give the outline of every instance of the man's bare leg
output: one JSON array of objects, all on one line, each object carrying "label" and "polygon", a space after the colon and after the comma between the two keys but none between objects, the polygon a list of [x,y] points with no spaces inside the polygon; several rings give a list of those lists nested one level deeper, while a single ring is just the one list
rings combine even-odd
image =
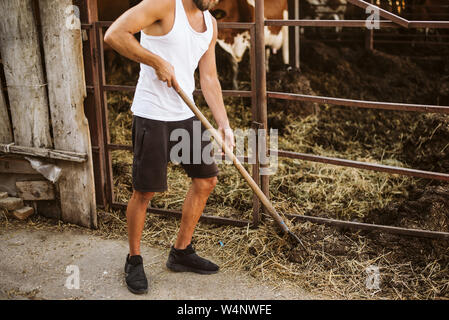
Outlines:
[{"label": "man's bare leg", "polygon": [[185,199],[182,210],[182,216],[180,229],[174,247],[177,249],[185,249],[191,242],[195,227],[205,207],[208,197],[213,190],[217,182],[217,177],[215,177],[202,179],[193,177],[192,182]]},{"label": "man's bare leg", "polygon": [[128,203],[126,212],[128,233],[129,246],[130,252],[129,251],[130,256],[136,255],[140,255],[140,243],[145,221],[146,216],[146,212],[149,202],[154,196],[154,192],[141,192],[134,190],[132,195]]}]

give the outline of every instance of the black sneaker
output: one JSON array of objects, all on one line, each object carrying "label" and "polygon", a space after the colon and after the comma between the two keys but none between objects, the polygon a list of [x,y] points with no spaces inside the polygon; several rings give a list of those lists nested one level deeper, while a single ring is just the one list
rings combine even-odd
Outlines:
[{"label": "black sneaker", "polygon": [[175,272],[193,272],[201,274],[213,274],[218,272],[219,266],[205,259],[198,256],[195,252],[194,248],[189,244],[186,249],[182,250],[176,249],[172,246],[169,254],[168,260],[166,264],[167,268]]},{"label": "black sneaker", "polygon": [[148,292],[148,282],[144,270],[142,257],[139,255],[131,256],[127,255],[125,266],[125,273],[126,275],[125,280],[128,288],[132,293],[139,294],[143,294]]}]

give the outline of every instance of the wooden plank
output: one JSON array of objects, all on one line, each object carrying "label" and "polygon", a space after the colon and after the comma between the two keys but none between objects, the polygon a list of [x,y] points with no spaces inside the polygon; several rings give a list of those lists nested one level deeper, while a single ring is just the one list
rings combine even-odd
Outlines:
[{"label": "wooden plank", "polygon": [[3,91],[1,87],[0,88],[0,143],[4,143],[8,144],[12,142],[13,142],[12,132],[11,130],[10,119],[8,114],[7,107]]},{"label": "wooden plank", "polygon": [[91,143],[88,123],[84,113],[84,99],[86,95],[82,46],[81,25],[77,23],[73,24],[67,24],[73,14],[70,10],[73,1],[69,0],[54,1],[50,0],[39,0],[39,4],[48,84],[49,97],[54,143],[56,149],[87,154],[87,161],[83,163],[69,163],[58,160],[57,165],[62,168],[62,173],[58,183],[61,202],[61,218],[65,221],[87,227],[97,227],[96,205]]},{"label": "wooden plank", "polygon": [[31,200],[35,201],[40,200],[51,200],[55,199],[54,187],[52,183],[48,181],[16,181],[16,186],[19,197],[26,201]]},{"label": "wooden plank", "polygon": [[34,170],[28,161],[23,159],[15,158],[0,158],[0,173],[19,174],[40,174],[35,170]]},{"label": "wooden plank", "polygon": [[25,220],[34,213],[34,208],[30,207],[22,207],[24,208],[17,209],[12,212],[11,215],[15,217],[16,219],[21,220]]},{"label": "wooden plank", "polygon": [[18,209],[22,207],[23,207],[23,200],[20,198],[12,197],[8,197],[6,198],[0,199],[0,209],[4,209],[10,211]]},{"label": "wooden plank", "polygon": [[48,102],[46,91],[36,24],[32,9],[32,0],[1,0],[0,5],[0,49],[8,91],[14,138],[16,145],[32,147],[52,147],[49,125]]},{"label": "wooden plank", "polygon": [[45,179],[42,175],[38,174],[18,174],[4,173],[0,173],[0,191],[3,191],[8,192],[9,196],[16,197],[17,195],[16,182],[19,181],[36,181],[41,179],[41,180]]},{"label": "wooden plank", "polygon": [[59,150],[50,149],[44,148],[37,148],[0,144],[0,152],[15,154],[36,156],[41,157],[53,159],[57,159],[61,160],[77,162],[81,163],[86,161],[87,157],[87,153],[81,153]]}]

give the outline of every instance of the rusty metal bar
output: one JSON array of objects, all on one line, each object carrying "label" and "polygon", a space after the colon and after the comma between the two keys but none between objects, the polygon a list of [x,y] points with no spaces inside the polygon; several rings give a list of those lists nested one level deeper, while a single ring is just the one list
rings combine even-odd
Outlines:
[{"label": "rusty metal bar", "polygon": [[409,21],[409,28],[435,28],[437,29],[442,28],[440,29],[445,29],[449,28],[449,21]]},{"label": "rusty metal bar", "polygon": [[376,40],[377,39],[374,40],[376,44],[400,44],[417,45],[436,46],[449,46],[449,42],[445,42],[427,41],[411,41],[391,40]]},{"label": "rusty metal bar", "polygon": [[[265,25],[264,4],[264,0],[255,0],[255,56],[256,60],[255,64],[256,70],[256,90],[257,102],[258,122],[262,125],[262,129],[268,130],[267,115],[267,98],[266,75],[265,38]],[[269,175],[260,175],[261,183],[261,189],[267,198],[270,199],[269,188]],[[261,154],[266,155],[266,146],[268,146],[266,139],[266,135],[260,136],[257,133],[258,138],[263,140],[261,144],[257,143],[258,147],[265,146],[265,150],[258,150],[257,157]],[[263,206],[265,213],[268,213],[267,208]],[[261,166],[265,166],[262,163]]]},{"label": "rusty metal bar", "polygon": [[[373,28],[365,28],[365,49],[367,49],[369,51],[373,51],[374,47],[374,32]],[[373,1],[374,0],[369,0],[372,5]]]},{"label": "rusty metal bar", "polygon": [[[300,68],[300,27],[296,25],[293,30],[289,30],[289,57],[290,61],[289,62],[290,66],[299,70]],[[288,10],[289,20],[298,20],[300,17],[300,0],[288,0]]]},{"label": "rusty metal bar", "polygon": [[[291,27],[295,26],[318,27],[361,27],[366,28],[366,20],[313,20],[309,19],[293,20],[285,20],[271,19],[265,21],[265,26],[287,26]],[[390,21],[379,20],[380,27],[394,27],[396,28],[401,27]]]},{"label": "rusty metal bar", "polygon": [[99,65],[98,72],[99,81],[98,88],[101,99],[100,103],[100,107],[103,129],[103,142],[105,146],[104,154],[105,164],[105,171],[106,175],[105,180],[105,193],[107,201],[107,207],[113,203],[114,199],[113,176],[112,163],[108,146],[110,144],[110,140],[108,120],[108,111],[107,94],[104,89],[105,84],[106,84],[104,55],[103,30],[101,27],[101,22],[95,22],[94,27],[97,37],[97,47],[96,58]]},{"label": "rusty metal bar", "polygon": [[[329,164],[350,167],[381,172],[385,172],[393,174],[398,174],[436,180],[449,181],[449,174],[406,168],[385,165],[344,159],[338,158],[321,156],[310,154],[299,153],[290,151],[269,149],[269,154],[276,154],[277,152],[278,157],[282,157]],[[109,150],[123,150],[132,151],[132,146],[126,145],[109,144],[108,146]],[[247,163],[250,159],[247,157],[239,157],[239,159]],[[216,156],[217,159],[225,160],[225,156]]]},{"label": "rusty metal bar", "polygon": [[382,225],[363,223],[339,220],[335,219],[324,218],[304,215],[284,214],[285,217],[293,219],[295,221],[306,221],[318,224],[322,224],[335,227],[371,231],[375,231],[393,234],[416,237],[424,238],[439,239],[449,239],[449,233],[445,232],[434,231],[418,229],[412,229]]},{"label": "rusty metal bar", "polygon": [[133,152],[132,145],[113,144],[112,144],[108,144],[107,146],[109,151],[117,151],[121,150],[128,151]]},{"label": "rusty metal bar", "polygon": [[348,2],[359,7],[363,9],[365,9],[368,7],[372,7],[378,10],[380,16],[386,19],[388,19],[397,24],[403,27],[409,28],[408,27],[409,25],[407,20],[397,15],[391,13],[379,7],[365,1],[359,0],[348,0]]},{"label": "rusty metal bar", "polygon": [[[200,216],[200,221],[207,223],[222,225],[231,225],[239,227],[246,227],[252,223],[250,221],[233,219],[231,218],[220,217],[205,215]],[[162,209],[150,207],[147,210],[147,212],[152,213],[163,215],[169,217],[181,219],[182,215],[181,211]],[[127,205],[126,203],[112,202],[112,208],[117,209],[126,209]]]},{"label": "rusty metal bar", "polygon": [[[253,124],[256,124],[259,118],[258,114],[257,91],[257,66],[255,65],[256,59],[256,37],[255,35],[256,29],[254,24],[250,29],[250,39],[251,43],[250,50],[250,58],[251,80],[251,113]],[[252,201],[253,205],[252,220],[253,226],[257,227],[261,220],[261,215],[260,211],[261,205],[260,200],[255,192],[253,192],[253,197]],[[260,165],[258,156],[257,158],[256,156],[255,163],[251,165],[251,175],[256,184],[260,187]],[[253,151],[258,155],[257,142],[256,144],[256,150]],[[257,135],[256,137],[256,143],[257,141]]]},{"label": "rusty metal bar", "polygon": [[[438,46],[448,46],[449,44],[448,42],[444,43],[442,42],[424,41],[402,40],[404,41],[398,40],[378,40],[375,38],[374,40],[375,44],[395,44],[402,45],[400,44],[407,45],[415,45]],[[301,40],[302,42],[307,43],[321,42],[328,43],[360,43],[365,40],[362,38],[358,39],[323,39],[317,40],[305,39]]]},{"label": "rusty metal bar", "polygon": [[[392,234],[396,234],[414,237],[437,239],[449,239],[449,233],[445,232],[416,229],[412,229],[382,225],[363,223],[318,217],[303,215],[285,214],[283,215],[287,218],[293,219],[293,222],[300,221],[304,221],[341,228],[347,228],[351,229],[382,232]],[[213,224],[222,225],[231,225],[239,227],[245,227],[252,225],[250,221],[205,215],[201,215],[200,221]],[[182,211],[171,210],[149,207],[146,212],[159,214],[168,217],[181,219],[182,215]],[[113,202],[112,208],[121,210],[126,209],[127,204],[123,203]]]},{"label": "rusty metal bar", "polygon": [[383,102],[370,101],[347,99],[318,96],[276,92],[268,92],[268,97],[273,98],[287,100],[309,101],[326,104],[326,103],[344,106],[353,107],[400,111],[408,111],[428,113],[436,113],[449,114],[449,106],[426,105]]},{"label": "rusty metal bar", "polygon": [[[308,19],[294,20],[285,20],[271,19],[265,21],[265,26],[288,26],[292,27],[294,26],[317,27],[349,27],[366,28],[366,20],[312,20]],[[415,28],[436,28],[445,29],[449,28],[449,21],[410,21],[409,24],[408,29]],[[376,20],[379,24],[380,28],[400,28],[402,27],[391,21],[385,20]]]},{"label": "rusty metal bar", "polygon": [[[84,103],[84,111],[89,124],[92,147],[92,160],[95,168],[94,172],[96,196],[96,200],[97,204],[104,207],[107,203],[105,192],[105,166],[104,151],[103,130],[101,110],[95,106],[101,105],[101,100],[99,86],[99,65],[96,56],[98,51],[96,39],[97,35],[93,25],[98,19],[97,6],[97,0],[81,0],[76,3],[80,9],[83,30],[87,33],[88,37],[87,41],[84,41],[83,48],[83,53],[85,70],[86,86],[93,88],[87,92],[87,96]],[[88,24],[83,23],[88,21]]]},{"label": "rusty metal bar", "polygon": [[329,157],[314,155],[281,150],[276,150],[270,149],[269,154],[276,154],[280,157],[283,157],[323,163],[336,165],[356,168],[390,173],[393,174],[398,174],[411,176],[436,180],[449,181],[449,174],[427,171],[405,168],[391,166],[358,161]]}]

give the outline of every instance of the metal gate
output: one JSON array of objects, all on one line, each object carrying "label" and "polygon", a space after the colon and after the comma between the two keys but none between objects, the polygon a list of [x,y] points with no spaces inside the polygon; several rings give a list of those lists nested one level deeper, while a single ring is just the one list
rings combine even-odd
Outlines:
[{"label": "metal gate", "polygon": [[[299,20],[298,10],[299,0],[289,0],[290,20],[265,20],[263,0],[256,0],[255,5],[256,18],[254,23],[219,23],[219,28],[245,29],[250,31],[251,39],[250,59],[251,63],[251,91],[223,90],[223,96],[249,97],[252,101],[252,115],[253,125],[257,128],[267,128],[267,99],[277,99],[303,101],[332,104],[340,106],[413,112],[449,114],[449,106],[409,104],[356,100],[276,92],[267,92],[266,84],[264,27],[269,26],[289,26],[295,28],[290,41],[291,55],[294,66],[299,64],[299,47],[298,28],[314,26],[323,27],[346,27],[365,28],[366,20]],[[126,208],[126,203],[115,202],[111,156],[111,151],[118,150],[132,151],[132,146],[112,144],[109,135],[106,92],[115,91],[133,92],[136,86],[106,85],[103,44],[104,30],[113,22],[98,21],[97,0],[79,0],[75,2],[81,7],[81,19],[85,42],[84,53],[88,96],[85,102],[85,112],[90,124],[97,195],[97,203],[107,208]],[[369,170],[445,181],[449,181],[449,174],[390,166],[281,150],[269,150],[270,155],[276,153],[281,158],[290,158]],[[360,230],[378,231],[410,236],[440,239],[449,239],[449,233],[427,230],[412,229],[347,221],[303,215],[284,214],[295,221],[309,221],[315,223]],[[384,28],[424,28],[449,28],[449,21],[409,21],[379,8],[380,16],[389,20],[380,20],[380,26]],[[259,225],[261,217],[261,204],[254,194],[252,221],[202,215],[201,220],[205,222],[238,226]],[[252,167],[252,177],[260,186],[265,195],[269,198],[269,176],[260,174],[261,165],[258,160]],[[181,216],[181,212],[150,207],[147,211],[170,216]],[[361,0],[347,0],[363,9],[372,4]],[[367,32],[367,47],[372,48],[373,30]]]}]

